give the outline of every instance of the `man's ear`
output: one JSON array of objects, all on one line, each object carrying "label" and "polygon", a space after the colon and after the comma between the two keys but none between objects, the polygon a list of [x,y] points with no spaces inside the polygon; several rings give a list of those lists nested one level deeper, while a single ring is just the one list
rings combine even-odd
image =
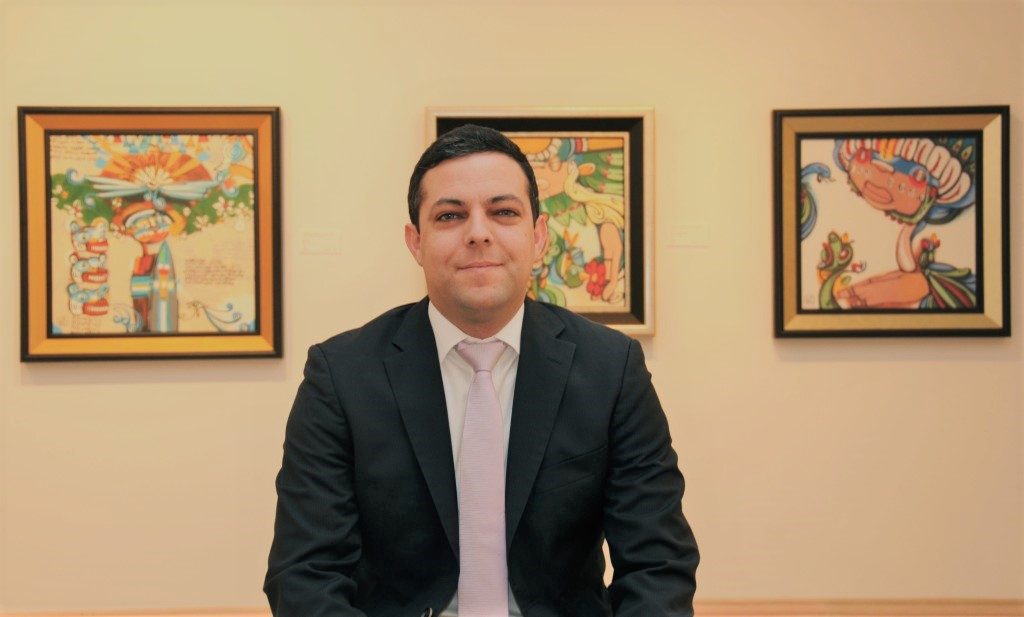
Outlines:
[{"label": "man's ear", "polygon": [[413,224],[407,223],[404,229],[404,235],[406,244],[410,252],[418,264],[422,265],[420,254],[420,236],[419,232]]},{"label": "man's ear", "polygon": [[540,258],[547,252],[549,238],[547,222],[549,216],[545,213],[541,213],[535,222],[533,233],[535,246],[534,261]]}]

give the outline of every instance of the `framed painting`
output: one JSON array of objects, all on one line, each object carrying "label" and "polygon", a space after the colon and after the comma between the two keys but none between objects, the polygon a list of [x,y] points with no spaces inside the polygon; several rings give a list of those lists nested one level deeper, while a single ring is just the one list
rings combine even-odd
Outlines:
[{"label": "framed painting", "polygon": [[899,109],[783,110],[774,111],[775,335],[779,337],[842,336],[1010,336],[1009,247],[1009,107],[975,107]]},{"label": "framed painting", "polygon": [[548,225],[549,239],[545,254],[535,262],[527,296],[542,302],[556,304],[631,335],[653,335],[653,109],[433,108],[427,109],[428,144],[439,135],[467,123],[493,128],[505,134],[521,148],[536,174],[540,196],[540,215]]},{"label": "framed painting", "polygon": [[23,361],[281,356],[281,322],[279,136],[279,108],[83,108],[23,107],[19,109],[22,322],[21,355]]}]

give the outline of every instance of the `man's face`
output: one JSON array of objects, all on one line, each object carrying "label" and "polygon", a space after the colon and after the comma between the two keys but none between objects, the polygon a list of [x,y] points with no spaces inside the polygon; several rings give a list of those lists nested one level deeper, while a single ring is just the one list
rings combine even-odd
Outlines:
[{"label": "man's face", "polygon": [[525,297],[531,274],[531,265],[544,249],[547,238],[547,227],[542,217],[533,222],[525,175],[514,159],[500,153],[484,152],[447,160],[427,172],[422,179],[419,230],[409,223],[405,227],[405,239],[410,251],[424,271],[429,297],[442,313],[457,324],[486,324],[511,318]]}]

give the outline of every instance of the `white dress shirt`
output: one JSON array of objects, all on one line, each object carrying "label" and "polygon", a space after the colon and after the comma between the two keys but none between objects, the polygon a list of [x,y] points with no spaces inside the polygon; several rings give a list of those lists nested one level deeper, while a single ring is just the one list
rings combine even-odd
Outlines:
[{"label": "white dress shirt", "polygon": [[[469,390],[475,373],[472,368],[453,348],[462,341],[481,342],[500,340],[507,345],[492,372],[492,380],[501,406],[504,428],[506,459],[511,423],[512,404],[518,364],[524,309],[523,305],[509,322],[495,335],[486,339],[477,339],[466,334],[442,315],[431,301],[428,307],[428,315],[437,347],[448,416],[454,464],[458,470],[463,425]],[[458,617],[457,593],[439,617]],[[521,613],[510,590],[509,595],[509,617],[521,617]],[[458,491],[459,480],[456,472],[456,486]]]}]

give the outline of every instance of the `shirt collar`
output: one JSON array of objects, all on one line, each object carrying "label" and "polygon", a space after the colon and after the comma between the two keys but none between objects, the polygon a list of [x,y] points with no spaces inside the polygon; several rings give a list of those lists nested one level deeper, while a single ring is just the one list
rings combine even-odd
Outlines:
[{"label": "shirt collar", "polygon": [[463,332],[440,312],[433,303],[428,302],[428,315],[433,331],[438,353],[439,361],[443,362],[448,354],[456,345],[464,340],[477,341],[500,340],[513,349],[519,355],[525,304],[521,305],[518,310],[508,323],[493,336],[486,339],[477,339]]}]

